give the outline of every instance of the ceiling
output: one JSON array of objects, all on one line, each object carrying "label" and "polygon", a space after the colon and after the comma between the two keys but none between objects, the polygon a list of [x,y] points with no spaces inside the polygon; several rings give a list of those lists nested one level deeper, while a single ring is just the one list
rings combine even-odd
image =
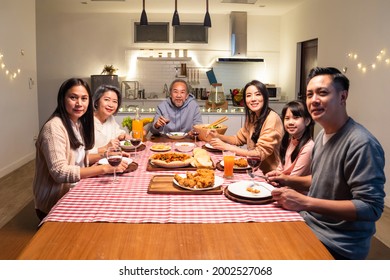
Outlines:
[{"label": "ceiling", "polygon": [[[44,6],[46,10],[60,11],[64,12],[101,13],[141,13],[142,9],[142,0],[37,0],[40,7]],[[228,14],[232,11],[247,11],[249,15],[282,15],[286,13],[290,10],[309,0],[209,0],[209,11],[211,16],[214,14]],[[145,0],[145,9],[147,13],[173,13],[175,5],[175,0]],[[204,13],[206,9],[206,0],[177,0],[177,9],[179,13]]]}]

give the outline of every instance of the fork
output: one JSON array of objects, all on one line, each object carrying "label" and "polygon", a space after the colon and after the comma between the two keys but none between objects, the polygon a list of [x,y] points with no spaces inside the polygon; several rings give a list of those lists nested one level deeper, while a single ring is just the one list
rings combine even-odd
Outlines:
[{"label": "fork", "polygon": [[258,177],[263,179],[268,180],[268,176],[261,175],[257,175],[252,172],[253,171],[248,170],[248,172],[247,172],[250,177],[253,178]]}]

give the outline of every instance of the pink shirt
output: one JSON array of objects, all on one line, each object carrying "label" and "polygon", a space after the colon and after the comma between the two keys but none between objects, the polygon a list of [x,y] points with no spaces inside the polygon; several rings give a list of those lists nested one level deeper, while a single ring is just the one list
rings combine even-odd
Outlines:
[{"label": "pink shirt", "polygon": [[279,163],[277,170],[282,172],[283,174],[290,175],[294,175],[303,176],[311,174],[310,168],[311,162],[311,158],[312,150],[314,146],[314,141],[310,140],[302,147],[299,153],[294,162],[291,162],[291,155],[295,148],[299,142],[293,138],[290,142],[288,147],[286,151],[285,160],[285,164]]}]

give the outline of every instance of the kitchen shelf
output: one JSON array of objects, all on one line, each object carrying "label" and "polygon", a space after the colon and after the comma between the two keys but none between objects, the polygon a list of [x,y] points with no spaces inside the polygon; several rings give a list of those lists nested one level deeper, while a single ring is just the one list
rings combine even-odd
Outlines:
[{"label": "kitchen shelf", "polygon": [[190,61],[193,59],[190,57],[137,57],[138,60],[147,61]]}]

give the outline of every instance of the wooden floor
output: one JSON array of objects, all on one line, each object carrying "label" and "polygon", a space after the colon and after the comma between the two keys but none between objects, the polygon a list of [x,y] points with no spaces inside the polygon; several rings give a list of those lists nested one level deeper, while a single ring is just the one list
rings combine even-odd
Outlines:
[{"label": "wooden floor", "polygon": [[[2,215],[3,221],[7,219],[3,226],[0,223],[0,260],[15,260],[26,245],[31,239],[38,229],[39,220],[36,216],[31,192],[31,185],[33,173],[33,163],[29,163],[23,167],[18,171],[4,177],[0,179],[0,204],[0,212]],[[372,241],[370,253],[367,259],[372,260],[390,260],[390,249],[383,243],[379,239],[374,237]],[[386,214],[380,219],[384,221],[377,224],[378,231],[385,232],[386,234],[380,233],[384,236],[390,232],[390,228],[388,208],[386,208]],[[17,192],[25,192],[25,194],[18,194],[8,197],[8,201],[3,193],[11,193],[15,185],[12,181],[17,182]],[[2,192],[2,188],[7,188],[7,192]],[[30,196],[29,200],[26,204],[25,200]],[[18,179],[12,180],[13,176]],[[24,185],[24,189],[19,185]]]}]

